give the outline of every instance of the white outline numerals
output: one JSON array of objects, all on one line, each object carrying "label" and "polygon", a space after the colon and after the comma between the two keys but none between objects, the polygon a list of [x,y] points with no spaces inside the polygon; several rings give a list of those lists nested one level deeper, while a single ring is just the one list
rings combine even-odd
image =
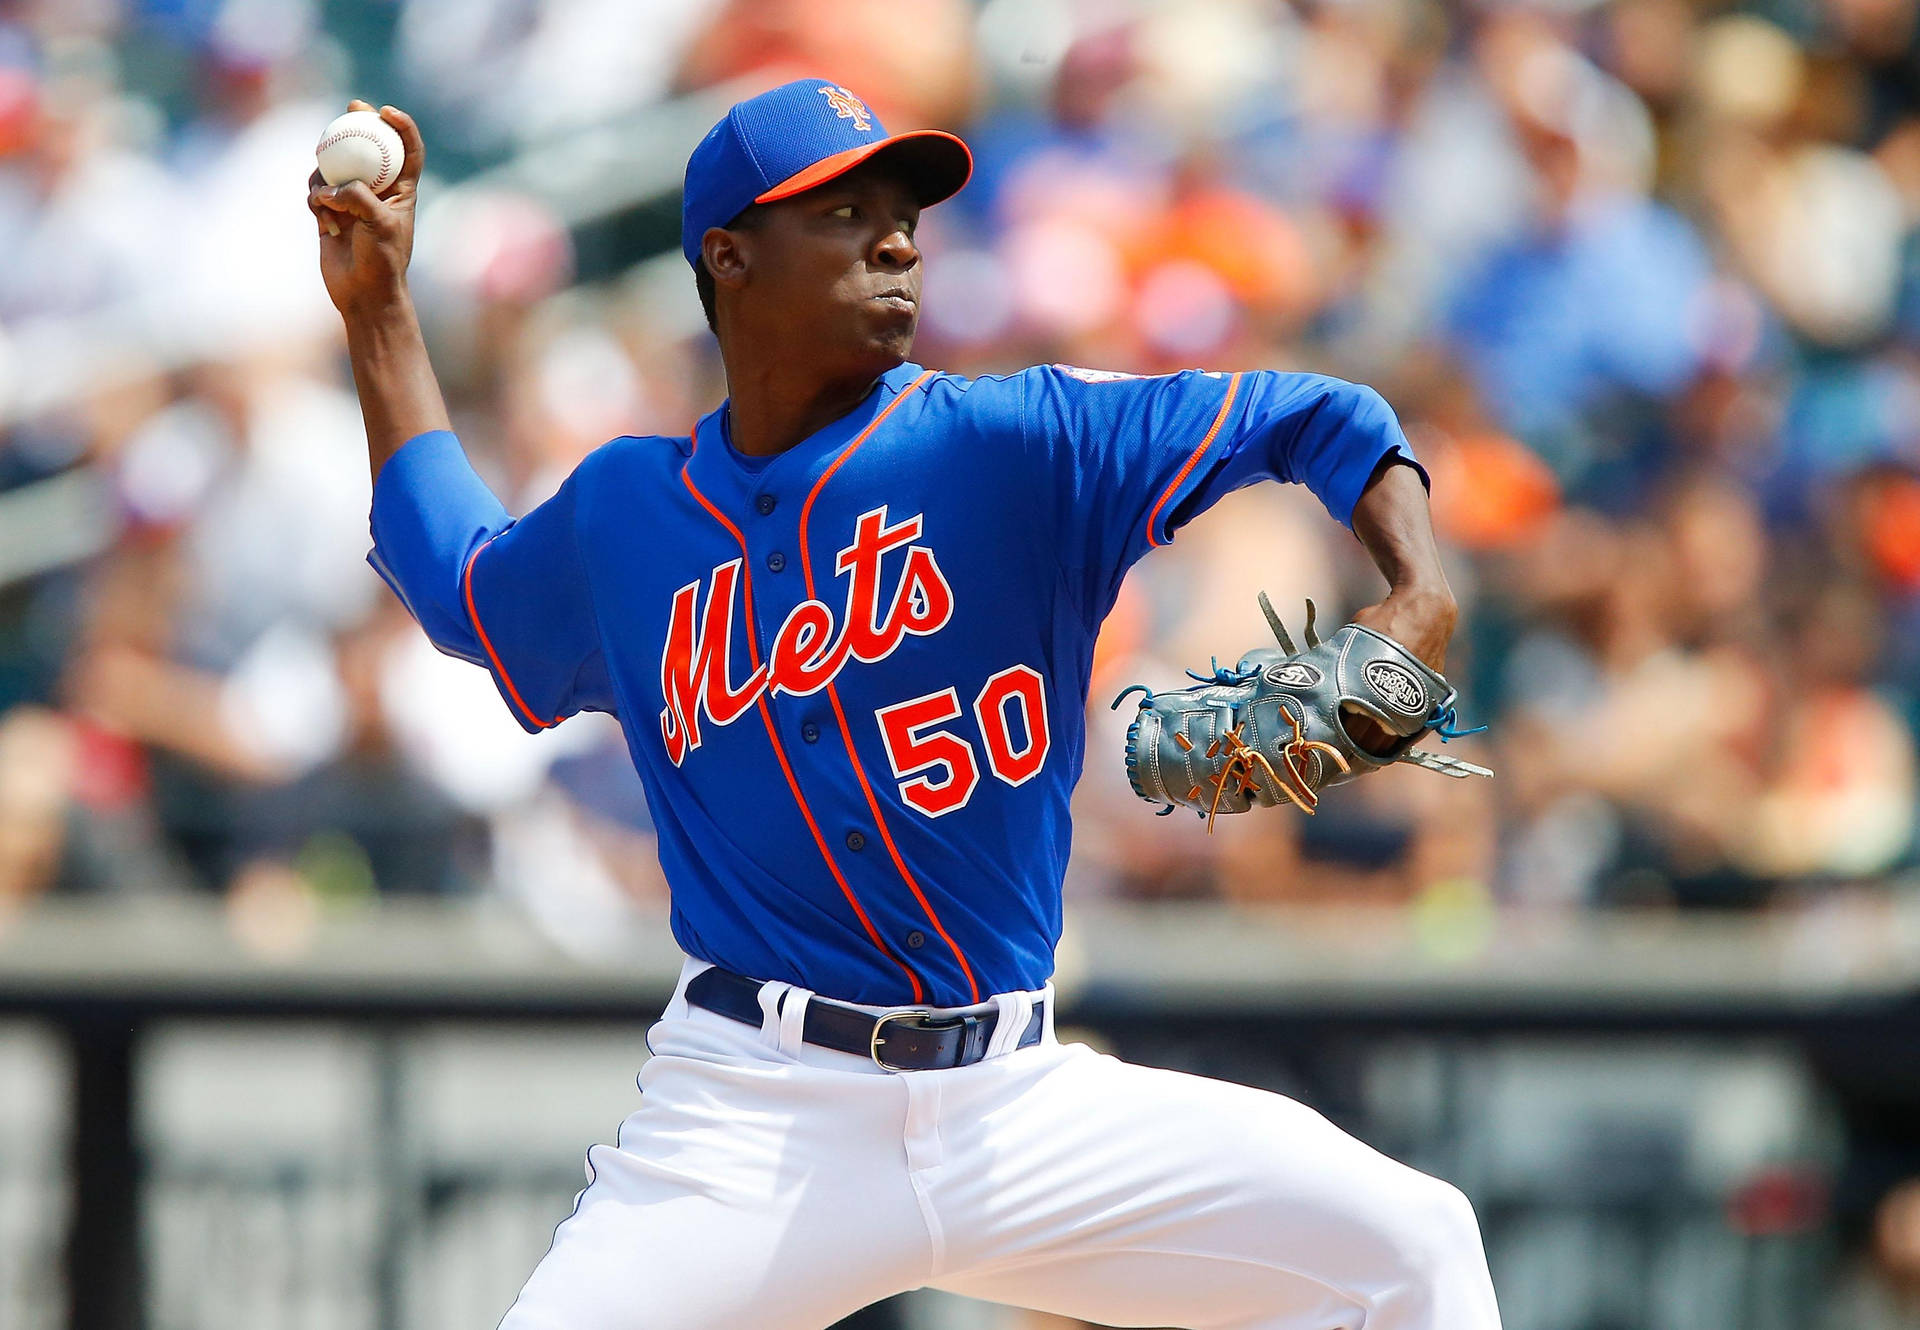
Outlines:
[{"label": "white outline numerals", "polygon": [[[901,798],[910,807],[932,819],[966,806],[980,782],[980,769],[973,745],[948,729],[932,729],[960,719],[964,713],[954,687],[880,708],[874,713]],[[986,750],[988,766],[996,778],[1012,788],[1023,784],[1041,772],[1052,744],[1044,678],[1031,667],[1015,665],[988,677],[971,707]],[[1025,745],[1015,750],[1009,704],[1018,704]]]},{"label": "white outline numerals", "polygon": [[[979,782],[979,769],[971,744],[944,729],[921,738],[918,731],[959,718],[963,714],[954,687],[901,702],[874,712],[902,800],[929,818],[942,816],[966,805]],[[945,767],[946,777],[937,780],[925,773],[935,767]]]},{"label": "white outline numerals", "polygon": [[[974,711],[987,751],[990,770],[1004,783],[1015,788],[1040,773],[1051,745],[1044,681],[1037,671],[1019,664],[989,677],[974,703]],[[1027,741],[1023,750],[1015,753],[1006,709],[1009,702],[1018,702]]]}]

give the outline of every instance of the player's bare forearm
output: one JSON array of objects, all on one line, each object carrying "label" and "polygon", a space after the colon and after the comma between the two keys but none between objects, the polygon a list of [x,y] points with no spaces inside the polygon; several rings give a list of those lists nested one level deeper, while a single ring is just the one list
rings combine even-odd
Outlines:
[{"label": "player's bare forearm", "polygon": [[371,473],[376,479],[386,461],[408,440],[428,431],[450,429],[450,420],[409,295],[402,289],[389,303],[369,311],[344,314],[351,363],[366,430]]},{"label": "player's bare forearm", "polygon": [[1353,512],[1353,528],[1388,583],[1388,597],[1356,614],[1355,620],[1396,640],[1437,670],[1444,670],[1446,649],[1457,622],[1458,608],[1443,568],[1432,527],[1427,491],[1414,467],[1390,462],[1375,472]]},{"label": "player's bare forearm", "polygon": [[[409,438],[450,426],[447,411],[429,360],[407,285],[419,184],[425,160],[424,140],[414,119],[391,105],[377,113],[399,135],[404,161],[395,182],[377,197],[363,180],[328,186],[317,170],[309,180],[309,205],[318,225],[321,277],[345,324],[351,360],[368,437],[370,467],[376,479],[383,465]],[[367,103],[355,100],[348,110],[373,111]]]}]

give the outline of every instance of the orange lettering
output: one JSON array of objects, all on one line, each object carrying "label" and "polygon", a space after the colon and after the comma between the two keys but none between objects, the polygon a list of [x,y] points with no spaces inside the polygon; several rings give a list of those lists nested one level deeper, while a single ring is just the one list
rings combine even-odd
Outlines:
[{"label": "orange lettering", "polygon": [[[735,623],[735,596],[745,579],[743,559],[714,567],[704,607],[699,604],[700,583],[690,583],[674,592],[661,664],[661,733],[669,759],[676,765],[701,744],[701,712],[715,725],[727,726],[770,690],[796,696],[812,694],[832,683],[851,658],[873,663],[892,654],[908,634],[931,635],[947,625],[954,611],[954,594],[929,547],[910,544],[924,529],[920,514],[889,527],[884,506],[858,516],[852,543],[836,554],[836,573],[850,574],[845,611],[837,626],[833,609],[811,598],[794,607],[775,635],[767,656],[737,688],[732,685],[731,652]],[[881,617],[879,583],[886,554],[908,545],[901,576]]]},{"label": "orange lettering", "polygon": [[793,696],[811,694],[832,681],[846,663],[848,642],[844,635],[834,640],[834,617],[830,609],[818,601],[803,601],[788,617],[777,637],[770,661],[770,687]]},{"label": "orange lettering", "polygon": [[666,643],[663,648],[661,686],[667,704],[661,714],[662,731],[670,759],[678,766],[688,752],[700,746],[699,712],[703,709],[716,725],[726,726],[752,706],[766,686],[766,665],[757,666],[738,690],[730,682],[735,589],[743,563],[737,560],[715,568],[697,638],[692,625],[699,584],[690,584],[675,593]]},{"label": "orange lettering", "polygon": [[858,516],[853,543],[839,553],[836,562],[837,571],[853,573],[848,602],[848,620],[843,630],[849,639],[852,657],[868,663],[885,658],[900,644],[900,630],[892,625],[875,623],[875,614],[879,607],[878,581],[883,555],[919,537],[923,520],[917,514],[896,526],[885,526],[885,507]]}]

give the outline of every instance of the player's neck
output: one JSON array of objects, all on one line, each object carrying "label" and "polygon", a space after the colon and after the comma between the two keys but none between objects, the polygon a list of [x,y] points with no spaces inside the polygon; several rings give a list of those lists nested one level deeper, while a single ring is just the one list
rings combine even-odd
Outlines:
[{"label": "player's neck", "polygon": [[769,456],[784,452],[855,409],[872,389],[880,374],[871,370],[829,379],[795,373],[776,365],[737,374],[728,366],[729,425],[732,444],[737,451],[748,456]]}]

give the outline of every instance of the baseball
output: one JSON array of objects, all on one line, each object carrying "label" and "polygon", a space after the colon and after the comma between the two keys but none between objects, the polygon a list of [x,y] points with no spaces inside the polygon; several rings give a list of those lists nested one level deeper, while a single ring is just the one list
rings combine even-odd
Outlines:
[{"label": "baseball", "polygon": [[331,122],[322,135],[316,149],[318,168],[327,185],[337,185],[356,180],[365,182],[379,195],[398,178],[404,161],[402,143],[397,131],[375,111],[349,111]]}]

